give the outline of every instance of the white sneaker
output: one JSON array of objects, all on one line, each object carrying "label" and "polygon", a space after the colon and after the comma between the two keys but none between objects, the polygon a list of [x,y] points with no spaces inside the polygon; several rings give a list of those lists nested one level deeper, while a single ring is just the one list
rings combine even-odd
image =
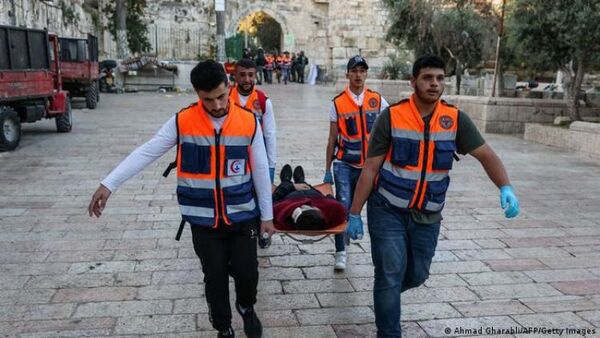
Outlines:
[{"label": "white sneaker", "polygon": [[334,270],[341,271],[345,270],[346,266],[346,261],[347,257],[346,255],[346,251],[338,251],[340,252],[336,252],[334,256],[335,258]]}]

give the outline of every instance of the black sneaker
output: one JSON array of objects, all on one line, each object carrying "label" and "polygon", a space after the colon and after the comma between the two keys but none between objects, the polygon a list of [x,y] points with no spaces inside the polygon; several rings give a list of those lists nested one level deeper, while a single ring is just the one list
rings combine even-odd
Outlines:
[{"label": "black sneaker", "polygon": [[283,166],[280,173],[280,180],[281,182],[285,182],[287,181],[291,182],[292,176],[292,169],[290,165],[288,164],[287,164]]},{"label": "black sneaker", "polygon": [[293,174],[294,183],[306,183],[305,181],[305,177],[303,168],[300,166],[298,166],[294,169]]},{"label": "black sneaker", "polygon": [[242,316],[244,323],[244,332],[248,338],[262,338],[262,325],[255,312],[253,307],[246,308],[244,313],[241,312],[240,304],[236,302],[236,308],[238,312]]},{"label": "black sneaker", "polygon": [[220,338],[233,338],[235,337],[235,333],[233,329],[230,326],[227,330],[219,332],[217,337]]}]

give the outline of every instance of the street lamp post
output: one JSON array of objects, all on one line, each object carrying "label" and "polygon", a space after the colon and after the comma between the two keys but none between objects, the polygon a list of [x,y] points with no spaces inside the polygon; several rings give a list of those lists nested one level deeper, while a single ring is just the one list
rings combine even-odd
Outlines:
[{"label": "street lamp post", "polygon": [[491,94],[492,98],[496,96],[496,85],[498,78],[499,73],[500,67],[500,58],[501,40],[503,35],[504,23],[504,17],[506,0],[503,0],[501,13],[499,33],[497,43],[497,47],[495,59],[495,68],[493,81]]},{"label": "street lamp post", "polygon": [[217,27],[216,39],[217,47],[217,62],[225,62],[226,57],[225,50],[225,0],[215,0],[216,23]]}]

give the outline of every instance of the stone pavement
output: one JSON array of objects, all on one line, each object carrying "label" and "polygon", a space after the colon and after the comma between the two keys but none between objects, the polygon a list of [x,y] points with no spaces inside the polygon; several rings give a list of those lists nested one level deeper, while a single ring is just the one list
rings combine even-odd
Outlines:
[{"label": "stone pavement", "polygon": [[[12,153],[0,153],[0,337],[154,336],[159,337],[215,337],[208,320],[199,262],[192,249],[189,230],[178,243],[174,239],[180,217],[174,195],[175,175],[163,180],[161,173],[174,156],[173,150],[123,186],[111,198],[102,219],[90,219],[85,209],[101,178],[129,152],[151,136],[176,110],[195,100],[193,94],[145,94],[103,95],[97,110],[76,109],[74,131],[69,134],[56,134],[52,120],[24,126],[22,145]],[[402,294],[405,337],[456,336],[461,331],[483,328],[481,333],[465,331],[468,335],[485,334],[487,330],[523,327],[590,329],[600,326],[600,162],[507,136],[485,135],[506,163],[522,205],[523,214],[516,220],[505,220],[499,207],[498,193],[474,158],[464,157],[455,167],[441,234],[429,281],[424,286]],[[260,283],[257,310],[265,326],[265,337],[358,337],[375,335],[372,295],[373,275],[368,237],[349,246],[349,266],[345,273],[333,273],[333,244],[330,238],[316,244],[303,245],[278,235],[269,250],[260,250]],[[317,182],[322,179],[328,126],[327,113],[333,88],[292,85],[266,87],[274,102],[279,130],[279,168],[285,163],[305,166],[309,181]],[[243,336],[240,317],[234,313],[234,323],[238,336]],[[528,337],[537,335],[509,334],[504,336]]]}]

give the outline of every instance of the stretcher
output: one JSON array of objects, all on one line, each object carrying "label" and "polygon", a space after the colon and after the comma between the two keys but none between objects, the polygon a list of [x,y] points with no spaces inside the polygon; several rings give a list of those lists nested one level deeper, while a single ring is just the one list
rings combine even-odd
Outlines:
[{"label": "stretcher", "polygon": [[[298,230],[282,229],[276,221],[274,224],[275,228],[278,233],[288,237],[303,244],[310,244],[318,242],[326,238],[331,235],[341,234],[341,233],[345,232],[347,225],[347,220],[342,223],[334,226],[327,229],[319,230]],[[329,195],[333,195],[333,191],[331,183],[322,183],[312,187],[321,192],[325,196]],[[309,238],[309,239],[294,237],[299,235],[313,237],[319,237],[315,239]]]}]

